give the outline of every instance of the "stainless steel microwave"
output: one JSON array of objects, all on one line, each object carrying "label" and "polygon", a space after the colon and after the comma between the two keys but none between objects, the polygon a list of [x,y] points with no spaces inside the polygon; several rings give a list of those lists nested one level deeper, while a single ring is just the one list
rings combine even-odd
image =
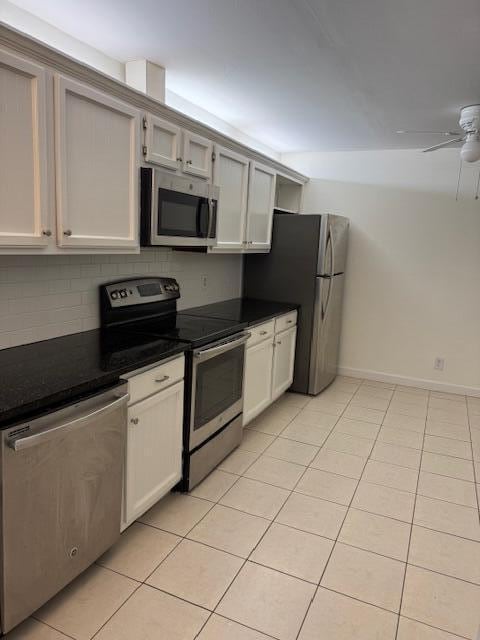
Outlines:
[{"label": "stainless steel microwave", "polygon": [[214,245],[216,241],[217,217],[217,208],[219,188],[205,182],[174,175],[153,168],[141,168],[141,246],[171,246],[199,248]]}]

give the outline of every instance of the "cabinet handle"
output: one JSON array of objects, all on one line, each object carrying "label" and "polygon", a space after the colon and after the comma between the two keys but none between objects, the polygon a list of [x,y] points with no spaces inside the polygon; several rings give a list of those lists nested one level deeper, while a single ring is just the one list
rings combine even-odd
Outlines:
[{"label": "cabinet handle", "polygon": [[169,375],[165,375],[160,378],[156,378],[155,381],[157,383],[162,383],[168,380],[170,377]]},{"label": "cabinet handle", "polygon": [[68,230],[63,231],[63,235],[68,237],[72,236],[72,231],[70,229],[66,229]]},{"label": "cabinet handle", "polygon": [[260,331],[259,335],[264,336],[262,335],[267,335],[268,333],[268,331]]},{"label": "cabinet handle", "polygon": [[52,231],[48,229],[42,231],[42,235],[47,236],[45,237],[50,237],[52,235]]},{"label": "cabinet handle", "polygon": [[132,424],[137,425],[139,422],[139,418],[132,418],[130,421]]},{"label": "cabinet handle", "polygon": [[290,319],[290,320],[285,321],[287,322],[285,323],[290,324],[294,321]]}]

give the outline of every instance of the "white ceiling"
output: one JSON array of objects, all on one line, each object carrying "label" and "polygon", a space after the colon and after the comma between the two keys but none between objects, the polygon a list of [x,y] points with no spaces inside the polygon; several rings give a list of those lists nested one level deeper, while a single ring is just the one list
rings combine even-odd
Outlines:
[{"label": "white ceiling", "polygon": [[122,61],[146,57],[167,67],[167,87],[278,151],[372,149],[428,146],[442,139],[434,136],[396,136],[396,129],[456,130],[460,106],[480,102],[480,0],[81,0],[14,0],[15,4],[103,52]]}]

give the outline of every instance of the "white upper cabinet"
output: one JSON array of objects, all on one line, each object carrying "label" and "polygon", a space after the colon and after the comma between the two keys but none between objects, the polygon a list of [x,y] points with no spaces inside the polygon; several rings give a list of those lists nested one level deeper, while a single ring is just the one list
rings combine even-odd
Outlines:
[{"label": "white upper cabinet", "polygon": [[55,78],[55,139],[57,214],[57,242],[62,247],[89,248],[104,248],[134,250],[139,247],[138,234],[138,135],[140,126],[139,113],[134,107],[58,74]]},{"label": "white upper cabinet", "polygon": [[215,148],[215,160],[213,166],[214,183],[220,187],[217,215],[217,242],[213,250],[241,250],[244,245],[248,188],[249,160],[243,156],[218,145]]},{"label": "white upper cabinet", "polygon": [[274,348],[272,383],[272,401],[276,400],[280,395],[290,387],[293,381],[294,364],[295,360],[296,332],[296,327],[293,327],[275,335]]},{"label": "white upper cabinet", "polygon": [[271,238],[273,215],[273,211],[275,196],[275,183],[276,175],[274,170],[253,160],[250,164],[247,215],[247,229],[246,234],[247,250],[262,251],[260,250],[269,251],[271,244]]},{"label": "white upper cabinet", "polygon": [[0,247],[42,249],[47,246],[51,230],[48,212],[47,185],[46,169],[48,165],[46,143],[46,115],[45,72],[42,67],[0,50]]},{"label": "white upper cabinet", "polygon": [[181,156],[181,128],[167,121],[148,113],[144,118],[143,122],[145,134],[143,153],[145,161],[149,163],[176,170],[180,168]]},{"label": "white upper cabinet", "polygon": [[184,129],[183,134],[183,140],[182,169],[184,173],[193,175],[208,179],[212,178],[212,163],[213,143],[206,138],[188,131]]}]

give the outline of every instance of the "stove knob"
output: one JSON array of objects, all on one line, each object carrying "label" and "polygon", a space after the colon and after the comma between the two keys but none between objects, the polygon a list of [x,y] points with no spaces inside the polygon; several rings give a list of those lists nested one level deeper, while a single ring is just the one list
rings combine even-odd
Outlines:
[{"label": "stove knob", "polygon": [[113,300],[117,300],[119,296],[119,292],[117,291],[113,291],[111,294],[111,299]]},{"label": "stove knob", "polygon": [[128,295],[126,290],[124,289],[122,290],[120,290],[120,297],[123,298],[127,297],[127,295]]}]

